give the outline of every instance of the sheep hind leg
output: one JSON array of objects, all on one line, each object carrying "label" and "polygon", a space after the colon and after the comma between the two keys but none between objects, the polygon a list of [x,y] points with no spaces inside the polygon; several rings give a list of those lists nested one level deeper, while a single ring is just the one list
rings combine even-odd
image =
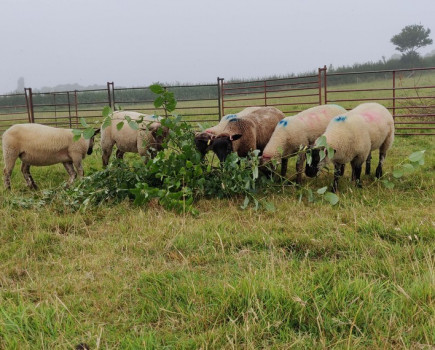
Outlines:
[{"label": "sheep hind leg", "polygon": [[379,162],[377,167],[376,170],[375,176],[379,179],[383,174],[383,169],[382,169],[384,161],[386,157],[387,152],[393,142],[394,138],[394,130],[393,127],[389,134],[386,138],[384,142],[379,149]]},{"label": "sheep hind leg", "polygon": [[371,169],[371,157],[372,159],[371,153],[370,153],[366,161],[365,173],[366,175],[370,175]]},{"label": "sheep hind leg", "polygon": [[31,175],[30,170],[30,165],[23,162],[21,166],[21,171],[24,177],[29,188],[36,190],[37,190],[37,186],[34,181]]},{"label": "sheep hind leg", "polygon": [[6,189],[10,190],[11,188],[11,184],[10,180],[14,166],[15,166],[16,159],[18,158],[18,155],[15,155],[7,154],[4,149],[3,154],[4,152],[4,164],[5,162],[3,174],[4,172],[4,185]]},{"label": "sheep hind leg", "polygon": [[282,158],[281,161],[281,176],[284,178],[286,176],[288,164],[288,158]]},{"label": "sheep hind leg", "polygon": [[64,162],[63,164],[66,170],[69,175],[70,176],[68,181],[68,185],[71,185],[74,181],[77,176],[77,174],[75,170],[72,162]]}]

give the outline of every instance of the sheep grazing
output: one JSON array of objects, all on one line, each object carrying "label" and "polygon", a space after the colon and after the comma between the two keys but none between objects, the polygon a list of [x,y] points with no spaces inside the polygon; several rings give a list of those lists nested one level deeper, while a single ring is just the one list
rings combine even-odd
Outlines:
[{"label": "sheep grazing", "polygon": [[383,106],[377,103],[363,103],[352,110],[331,120],[324,134],[328,146],[335,151],[330,160],[326,151],[326,157],[320,162],[319,149],[312,149],[312,163],[306,166],[306,175],[312,177],[316,175],[326,162],[331,161],[334,165],[334,182],[332,188],[333,192],[336,192],[338,185],[338,180],[342,173],[342,168],[345,163],[351,162],[352,170],[352,180],[356,181],[357,185],[361,187],[360,178],[362,165],[365,160],[369,159],[371,151],[379,149],[379,162],[376,172],[376,178],[382,177],[382,166],[388,150],[392,145],[394,138],[394,121],[392,116],[388,110]]},{"label": "sheep grazing", "polygon": [[[11,189],[10,179],[15,163],[18,157],[22,160],[21,170],[28,186],[33,189],[38,189],[30,173],[30,166],[44,166],[62,163],[70,176],[68,183],[71,184],[78,174],[81,178],[84,174],[82,166],[82,160],[87,154],[89,155],[93,152],[94,136],[91,139],[87,140],[82,137],[77,141],[73,140],[73,134],[71,129],[66,129],[56,128],[39,124],[16,124],[5,131],[2,137],[2,142],[4,162],[4,184],[6,189]],[[99,128],[95,133],[99,133]]]},{"label": "sheep grazing", "polygon": [[[197,133],[195,135],[195,139],[194,139],[196,147],[201,154],[203,158],[211,148],[211,143],[213,138],[217,135],[223,132],[230,119],[237,117],[238,116],[234,114],[230,114],[223,117],[218,124],[213,127],[207,129],[203,132]],[[245,110],[250,109],[246,108]]]},{"label": "sheep grazing", "polygon": [[[337,105],[323,105],[310,108],[294,116],[287,117],[281,120],[276,127],[272,135],[263,152],[262,161],[262,165],[268,162],[272,159],[279,160],[281,157],[281,175],[286,176],[288,157],[298,153],[302,145],[306,147],[313,144],[318,137],[325,131],[327,126],[332,118],[340,114],[346,113],[345,109]],[[305,158],[305,153],[299,153],[296,165],[297,177],[296,182],[300,185]]]},{"label": "sheep grazing", "polygon": [[[126,152],[138,153],[142,156],[147,156],[149,151],[152,157],[156,156],[156,151],[160,151],[165,138],[168,134],[168,129],[160,124],[161,117],[142,114],[137,112],[129,111],[118,111],[113,113],[111,125],[101,129],[101,142],[103,167],[107,166],[115,143],[117,147],[116,157],[122,159]],[[138,120],[143,119],[139,126],[139,131],[130,127],[126,119],[127,116],[134,120]],[[124,123],[122,128],[118,131],[117,124],[120,122]]]},{"label": "sheep grazing", "polygon": [[221,162],[225,160],[228,155],[232,152],[236,152],[239,156],[243,157],[248,155],[249,151],[258,149],[261,153],[269,140],[278,122],[286,116],[281,111],[274,107],[249,107],[235,115],[228,116],[228,121],[222,131],[211,140],[210,147],[217,156]]}]

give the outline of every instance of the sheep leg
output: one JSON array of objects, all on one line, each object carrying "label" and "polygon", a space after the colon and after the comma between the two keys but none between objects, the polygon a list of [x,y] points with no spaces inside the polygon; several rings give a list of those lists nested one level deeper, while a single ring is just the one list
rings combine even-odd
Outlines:
[{"label": "sheep leg", "polygon": [[384,160],[385,160],[386,154],[382,153],[380,153],[379,158],[379,162],[377,167],[376,170],[375,176],[379,179],[383,174],[383,170],[382,168]]},{"label": "sheep leg", "polygon": [[31,175],[30,170],[30,165],[25,163],[22,163],[21,168],[21,172],[22,172],[27,184],[29,188],[36,190],[37,190],[37,186],[34,181]]},{"label": "sheep leg", "polygon": [[343,176],[345,171],[345,164],[342,164],[340,170],[340,176]]},{"label": "sheep leg", "polygon": [[281,161],[281,176],[284,177],[286,176],[288,164],[288,158],[282,158]]},{"label": "sheep leg", "polygon": [[297,184],[301,184],[302,180],[302,174],[304,170],[304,165],[306,157],[306,154],[304,153],[299,153],[297,158],[296,167],[297,174],[296,181]]},{"label": "sheep leg", "polygon": [[72,157],[72,161],[75,168],[79,177],[83,177],[84,175],[84,171],[82,165],[82,159],[80,155],[75,155],[77,156]]},{"label": "sheep leg", "polygon": [[371,153],[370,153],[366,161],[365,173],[366,175],[370,175],[371,169],[371,157],[372,159]]},{"label": "sheep leg", "polygon": [[357,187],[362,188],[361,182],[360,179],[362,170],[362,166],[363,162],[364,161],[360,162],[358,160],[354,160],[351,162],[353,178],[352,180],[355,180],[356,184]]},{"label": "sheep leg", "polygon": [[102,147],[102,161],[104,169],[108,165],[110,157],[111,156],[114,144],[114,142],[110,143],[107,142],[107,140],[102,139],[101,145]]},{"label": "sheep leg", "polygon": [[74,181],[77,175],[76,171],[74,169],[73,163],[71,162],[64,162],[63,164],[66,170],[70,177],[69,176],[68,184],[71,185]]},{"label": "sheep leg", "polygon": [[121,151],[122,150],[117,149],[116,154],[116,158],[119,159],[123,159],[125,152]]},{"label": "sheep leg", "polygon": [[376,173],[375,174],[376,178],[378,178],[382,177],[383,173],[383,168],[382,170],[383,163],[385,159],[387,151],[390,147],[394,139],[394,131],[392,131],[381,146],[379,150],[379,163],[376,169]]},{"label": "sheep leg", "polygon": [[338,188],[338,184],[339,178],[341,175],[341,164],[335,164],[334,167],[334,179],[332,188],[332,192],[335,194]]},{"label": "sheep leg", "polygon": [[11,189],[11,185],[10,180],[13,169],[15,165],[16,160],[18,157],[18,155],[7,153],[4,149],[4,164],[5,162],[4,169],[4,184],[5,188],[9,190]]}]

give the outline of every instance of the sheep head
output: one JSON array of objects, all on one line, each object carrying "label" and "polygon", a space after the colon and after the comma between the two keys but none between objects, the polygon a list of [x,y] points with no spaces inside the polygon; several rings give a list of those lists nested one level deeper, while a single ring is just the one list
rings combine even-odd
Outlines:
[{"label": "sheep head", "polygon": [[218,159],[222,162],[224,162],[226,158],[229,154],[233,152],[233,142],[241,138],[243,134],[237,134],[231,135],[224,133],[219,135],[218,135],[213,139],[212,148],[213,152],[217,155]]},{"label": "sheep head", "polygon": [[211,148],[215,135],[212,134],[206,131],[207,132],[196,133],[194,139],[196,148],[200,153],[203,158],[205,155]]}]

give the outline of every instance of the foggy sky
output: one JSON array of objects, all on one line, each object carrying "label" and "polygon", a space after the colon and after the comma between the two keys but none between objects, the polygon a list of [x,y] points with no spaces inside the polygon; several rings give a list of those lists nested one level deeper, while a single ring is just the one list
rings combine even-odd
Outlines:
[{"label": "foggy sky", "polygon": [[[0,94],[15,91],[19,77],[25,77],[25,86],[36,89],[60,84],[105,85],[107,81],[114,81],[116,86],[146,86],[154,82],[207,83],[216,81],[216,77],[245,79],[312,71],[324,65],[340,66],[379,60],[397,53],[389,40],[406,25],[419,24],[432,29],[431,38],[435,40],[435,0],[429,0],[256,0],[6,0],[0,0],[1,59],[0,64]],[[423,55],[435,48],[432,44],[418,51]]]}]

